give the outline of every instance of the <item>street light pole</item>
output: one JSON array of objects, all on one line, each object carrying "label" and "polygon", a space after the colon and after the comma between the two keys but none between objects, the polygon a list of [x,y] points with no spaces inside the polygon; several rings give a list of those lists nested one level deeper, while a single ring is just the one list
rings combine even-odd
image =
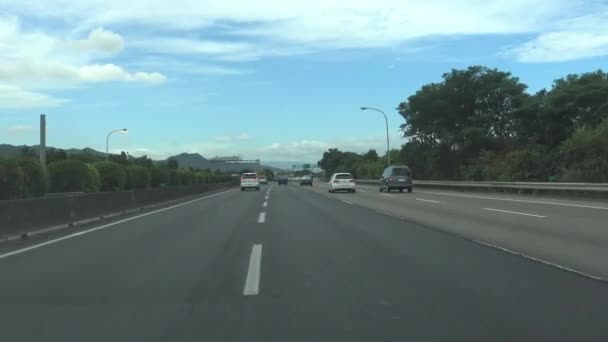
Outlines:
[{"label": "street light pole", "polygon": [[384,116],[385,120],[386,128],[386,134],[387,148],[387,152],[388,166],[391,166],[390,152],[389,137],[388,124],[388,120],[386,114],[382,111],[378,109],[374,108],[365,107],[361,107],[361,110],[372,110],[376,111],[380,113]]},{"label": "street light pole", "polygon": [[121,129],[119,129],[111,131],[107,136],[106,141],[106,159],[109,160],[109,138],[113,133],[120,132],[127,132],[129,131],[125,128]]}]

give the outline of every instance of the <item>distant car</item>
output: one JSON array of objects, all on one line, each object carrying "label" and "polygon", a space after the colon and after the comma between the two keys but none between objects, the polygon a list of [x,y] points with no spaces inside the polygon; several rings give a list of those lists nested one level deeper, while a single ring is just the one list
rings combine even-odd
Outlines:
[{"label": "distant car", "polygon": [[356,185],[352,174],[348,173],[336,173],[332,175],[328,184],[329,189],[327,190],[331,193],[335,193],[337,191],[343,190],[349,192],[356,192],[355,185]]},{"label": "distant car", "polygon": [[288,183],[288,177],[285,175],[278,175],[277,180],[277,181],[279,185],[287,185]]},{"label": "distant car", "polygon": [[258,179],[259,179],[259,183],[262,184],[268,184],[267,177],[265,176],[259,176]]},{"label": "distant car", "polygon": [[412,192],[413,186],[412,180],[411,171],[407,166],[390,166],[385,169],[379,181],[379,191],[382,192],[384,191],[389,192],[393,190],[398,190],[402,193],[405,188],[408,192]]},{"label": "distant car", "polygon": [[311,176],[305,175],[300,180],[300,186],[307,185],[311,186],[313,185],[313,181]]},{"label": "distant car", "polygon": [[255,173],[243,173],[241,177],[241,184],[240,182],[241,191],[243,191],[246,189],[254,189],[259,191],[260,190],[260,186],[257,174]]}]

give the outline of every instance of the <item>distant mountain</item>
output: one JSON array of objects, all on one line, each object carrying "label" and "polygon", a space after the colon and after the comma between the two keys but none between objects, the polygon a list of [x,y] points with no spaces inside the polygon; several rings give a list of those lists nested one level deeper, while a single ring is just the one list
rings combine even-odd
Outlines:
[{"label": "distant mountain", "polygon": [[[39,145],[33,145],[29,146],[25,145],[18,145],[18,146],[7,144],[0,144],[0,157],[14,157],[19,155],[24,147],[27,147],[37,153],[39,149]],[[50,149],[54,149],[58,151],[65,151],[68,155],[73,154],[90,154],[98,156],[105,156],[105,153],[87,147],[83,149],[77,149],[73,148],[67,149],[55,148],[51,146],[47,146],[47,150]]]},{"label": "distant mountain", "polygon": [[13,157],[19,155],[23,147],[24,146],[17,146],[5,144],[0,144],[0,157],[3,157],[8,158]]},{"label": "distant mountain", "polygon": [[245,169],[251,170],[255,170],[259,167],[272,170],[274,172],[278,172],[283,171],[279,168],[263,165],[258,166],[256,163],[232,163],[220,162],[209,160],[197,153],[183,153],[172,157],[172,158],[176,159],[180,167],[191,167],[195,169],[209,169],[213,171],[218,170],[218,169],[223,172],[239,172]]}]

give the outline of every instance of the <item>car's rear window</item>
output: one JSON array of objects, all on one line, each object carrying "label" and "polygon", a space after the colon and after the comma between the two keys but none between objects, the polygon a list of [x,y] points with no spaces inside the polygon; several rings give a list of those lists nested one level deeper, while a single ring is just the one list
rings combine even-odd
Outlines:
[{"label": "car's rear window", "polygon": [[410,170],[407,168],[393,168],[392,174],[394,175],[392,176],[410,176]]},{"label": "car's rear window", "polygon": [[257,179],[257,175],[255,174],[244,174],[242,178],[247,179]]},{"label": "car's rear window", "polygon": [[340,174],[336,175],[335,179],[351,179],[353,178],[351,174]]}]

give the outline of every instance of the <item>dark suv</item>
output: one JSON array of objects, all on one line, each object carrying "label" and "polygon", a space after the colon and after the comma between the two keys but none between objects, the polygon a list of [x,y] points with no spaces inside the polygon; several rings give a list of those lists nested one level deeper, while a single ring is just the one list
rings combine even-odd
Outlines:
[{"label": "dark suv", "polygon": [[395,189],[401,192],[406,188],[408,192],[412,192],[412,181],[411,170],[406,166],[390,166],[385,169],[379,182],[379,191],[381,192],[385,191],[389,192]]}]

